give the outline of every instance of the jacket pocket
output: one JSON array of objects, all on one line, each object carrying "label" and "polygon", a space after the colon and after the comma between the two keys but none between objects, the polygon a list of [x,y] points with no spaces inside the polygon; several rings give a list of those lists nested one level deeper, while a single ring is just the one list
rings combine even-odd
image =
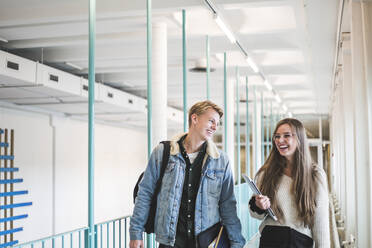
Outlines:
[{"label": "jacket pocket", "polygon": [[217,197],[219,197],[221,189],[221,178],[216,171],[212,170],[208,170],[206,173],[207,182],[208,192],[211,195]]}]

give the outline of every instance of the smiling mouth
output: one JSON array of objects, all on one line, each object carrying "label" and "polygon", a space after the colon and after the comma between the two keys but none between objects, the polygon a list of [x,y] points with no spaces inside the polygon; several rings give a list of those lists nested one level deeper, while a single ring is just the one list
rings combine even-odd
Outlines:
[{"label": "smiling mouth", "polygon": [[210,130],[207,130],[207,133],[212,135],[214,132]]},{"label": "smiling mouth", "polygon": [[279,145],[279,150],[283,151],[289,148],[287,145],[281,145],[280,147]]}]

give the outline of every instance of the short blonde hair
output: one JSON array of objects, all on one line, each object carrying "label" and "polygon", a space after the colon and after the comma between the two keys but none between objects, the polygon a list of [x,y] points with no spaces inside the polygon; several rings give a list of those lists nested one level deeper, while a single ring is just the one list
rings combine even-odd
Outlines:
[{"label": "short blonde hair", "polygon": [[194,114],[199,115],[197,116],[201,115],[211,108],[217,112],[219,114],[220,118],[223,116],[223,110],[216,104],[211,101],[207,100],[205,101],[197,102],[190,108],[188,118],[189,123],[189,127],[190,127],[192,122],[191,117]]}]

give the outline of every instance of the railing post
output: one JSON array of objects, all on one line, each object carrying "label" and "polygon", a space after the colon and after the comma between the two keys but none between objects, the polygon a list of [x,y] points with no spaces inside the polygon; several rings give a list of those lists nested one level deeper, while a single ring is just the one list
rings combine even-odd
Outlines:
[{"label": "railing post", "polygon": [[91,248],[95,245],[94,224],[94,101],[95,97],[94,93],[95,87],[95,29],[96,7],[96,0],[89,0],[89,77],[89,87],[88,85],[89,93],[89,101],[88,130],[88,224],[89,228],[86,232],[85,238],[86,248]]},{"label": "railing post", "polygon": [[184,9],[182,11],[182,46],[183,66],[183,118],[184,130],[182,131],[186,132],[188,128],[187,127],[187,87],[187,77],[186,58],[186,13]]}]

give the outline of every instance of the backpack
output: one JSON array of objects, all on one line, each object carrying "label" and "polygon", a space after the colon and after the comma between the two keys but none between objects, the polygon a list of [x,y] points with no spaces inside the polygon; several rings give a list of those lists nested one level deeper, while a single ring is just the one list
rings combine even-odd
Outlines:
[{"label": "backpack", "polygon": [[[155,218],[157,203],[157,196],[160,191],[161,187],[162,179],[163,179],[164,173],[168,163],[170,154],[170,141],[162,141],[161,143],[164,145],[160,175],[157,181],[155,190],[154,191],[150,207],[147,221],[144,227],[145,227],[145,232],[149,234],[153,233],[154,231],[154,226]],[[139,184],[142,180],[144,173],[145,172],[142,172],[138,179],[133,192],[133,196],[134,204],[136,198],[138,194],[139,186]]]}]

